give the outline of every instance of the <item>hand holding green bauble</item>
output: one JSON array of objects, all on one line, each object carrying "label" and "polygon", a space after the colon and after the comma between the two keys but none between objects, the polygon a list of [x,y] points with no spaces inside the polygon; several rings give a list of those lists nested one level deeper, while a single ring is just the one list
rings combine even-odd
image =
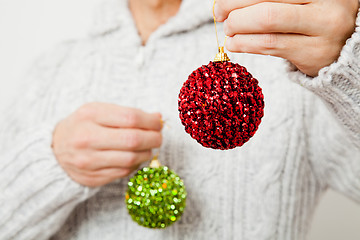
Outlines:
[{"label": "hand holding green bauble", "polygon": [[181,216],[185,208],[187,193],[183,182],[176,173],[165,166],[161,166],[156,155],[151,162],[149,167],[145,167],[137,172],[128,182],[128,188],[125,197],[128,210],[133,220],[142,226],[150,228],[165,228],[181,218]]}]

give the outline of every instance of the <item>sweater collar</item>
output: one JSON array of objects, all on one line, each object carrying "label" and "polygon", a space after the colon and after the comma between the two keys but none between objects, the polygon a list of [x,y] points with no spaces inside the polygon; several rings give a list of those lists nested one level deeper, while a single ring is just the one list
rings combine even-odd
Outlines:
[{"label": "sweater collar", "polygon": [[[209,0],[183,0],[178,13],[174,17],[170,18],[168,22],[160,27],[153,34],[157,36],[164,36],[171,35],[176,33],[189,31],[210,22],[212,19],[211,9],[212,11],[212,2]],[[128,8],[128,0],[105,0],[100,6],[96,8],[95,12],[94,23],[90,33],[95,36],[110,33],[119,29],[126,24],[130,24],[132,16]]]}]

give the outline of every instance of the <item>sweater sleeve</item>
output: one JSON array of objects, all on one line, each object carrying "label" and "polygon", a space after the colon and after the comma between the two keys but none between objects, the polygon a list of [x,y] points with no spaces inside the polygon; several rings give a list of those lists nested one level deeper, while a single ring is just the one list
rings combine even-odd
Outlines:
[{"label": "sweater sleeve", "polygon": [[56,123],[65,116],[54,116],[52,110],[57,104],[52,94],[48,91],[63,62],[71,51],[70,44],[58,48],[45,56],[34,65],[31,76],[27,78],[26,83],[20,88],[16,103],[12,103],[2,115],[0,126],[0,225],[0,239],[47,239],[59,229],[76,205],[95,194],[99,190],[82,186],[71,180],[58,163],[51,148],[52,134]]},{"label": "sweater sleeve", "polygon": [[308,103],[308,107],[312,109],[308,115],[312,117],[313,121],[309,125],[309,138],[311,148],[310,153],[314,169],[318,174],[320,181],[332,188],[339,191],[357,201],[360,202],[360,13],[358,13],[355,32],[347,41],[341,52],[340,56],[337,61],[328,66],[321,69],[317,77],[313,78],[309,77],[297,70],[294,66],[290,64],[289,71],[290,79],[306,88],[317,95],[323,101],[318,101],[318,98],[314,98]]}]

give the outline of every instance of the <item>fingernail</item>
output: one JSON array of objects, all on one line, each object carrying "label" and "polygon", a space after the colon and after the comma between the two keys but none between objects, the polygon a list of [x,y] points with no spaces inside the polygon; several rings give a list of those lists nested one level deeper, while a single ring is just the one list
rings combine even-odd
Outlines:
[{"label": "fingernail", "polygon": [[161,125],[161,129],[162,129],[165,123],[165,122],[161,117],[160,121]]},{"label": "fingernail", "polygon": [[227,36],[225,47],[229,50],[229,49],[226,47],[230,45],[233,38],[234,37],[231,37]]},{"label": "fingernail", "polygon": [[162,129],[165,123],[165,122],[162,117],[162,114],[160,112],[156,112],[152,114],[157,115],[155,116],[159,117],[161,127],[160,130]]},{"label": "fingernail", "polygon": [[162,130],[165,124],[165,119],[164,121],[161,113],[159,113],[160,119],[161,128]]},{"label": "fingernail", "polygon": [[218,21],[219,21],[221,16],[221,12],[219,8],[218,3],[215,3],[214,10],[215,19]]},{"label": "fingernail", "polygon": [[228,34],[227,30],[228,30],[227,24],[227,20],[225,20],[223,24],[223,30],[226,35]]},{"label": "fingernail", "polygon": [[230,52],[234,52],[233,45],[233,43],[232,42],[234,37],[228,37],[226,41],[225,48]]}]

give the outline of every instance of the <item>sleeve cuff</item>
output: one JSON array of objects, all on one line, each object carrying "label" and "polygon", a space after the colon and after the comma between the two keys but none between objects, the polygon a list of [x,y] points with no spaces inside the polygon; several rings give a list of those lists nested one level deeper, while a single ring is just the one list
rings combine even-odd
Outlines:
[{"label": "sleeve cuff", "polygon": [[[50,182],[55,183],[58,187],[63,186],[67,192],[76,193],[81,197],[81,196],[85,197],[94,192],[95,188],[89,188],[81,185],[72,180],[62,168],[59,164],[55,156],[51,147],[52,142],[53,126],[45,126],[43,125],[37,129],[33,129],[24,133],[19,142],[21,142],[18,146],[14,146],[14,151],[10,150],[4,158],[6,162],[0,169],[1,176],[8,176],[0,183],[7,189],[11,189],[11,192],[18,190],[20,194],[26,194],[36,188],[46,187]],[[24,186],[31,186],[30,190]],[[58,191],[63,189],[61,188],[56,190]]]},{"label": "sleeve cuff", "polygon": [[347,41],[341,52],[340,56],[337,61],[328,66],[321,69],[317,77],[312,78],[297,70],[295,66],[289,63],[288,71],[290,80],[294,81],[319,96],[336,116],[339,121],[345,128],[352,139],[354,144],[360,148],[360,124],[359,120],[360,116],[360,13],[358,12],[355,31],[351,37]]}]

